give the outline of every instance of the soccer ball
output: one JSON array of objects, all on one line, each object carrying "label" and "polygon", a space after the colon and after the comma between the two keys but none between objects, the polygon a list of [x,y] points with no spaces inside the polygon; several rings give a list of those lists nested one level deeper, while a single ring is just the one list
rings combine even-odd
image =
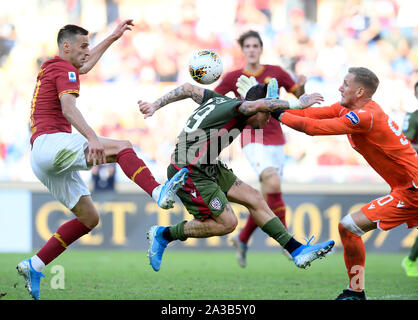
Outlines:
[{"label": "soccer ball", "polygon": [[220,78],[222,73],[223,69],[222,61],[218,54],[212,50],[208,49],[202,49],[195,51],[189,62],[189,71],[192,78],[197,82],[201,84],[211,84]]}]

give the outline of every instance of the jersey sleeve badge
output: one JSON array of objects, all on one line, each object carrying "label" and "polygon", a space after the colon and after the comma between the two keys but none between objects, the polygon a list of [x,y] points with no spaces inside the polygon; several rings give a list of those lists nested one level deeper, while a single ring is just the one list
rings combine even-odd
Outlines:
[{"label": "jersey sleeve badge", "polygon": [[76,82],[77,78],[76,80],[76,73],[74,72],[68,72],[68,78],[70,82]]},{"label": "jersey sleeve badge", "polygon": [[346,117],[350,120],[352,124],[357,125],[358,125],[360,121],[359,116],[354,112],[352,111],[345,115],[345,117]]}]

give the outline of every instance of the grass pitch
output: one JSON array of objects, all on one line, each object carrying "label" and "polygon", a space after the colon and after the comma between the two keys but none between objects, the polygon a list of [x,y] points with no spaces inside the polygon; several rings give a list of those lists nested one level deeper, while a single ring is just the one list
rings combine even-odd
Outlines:
[{"label": "grass pitch", "polygon": [[[299,269],[281,253],[249,251],[247,268],[243,269],[237,264],[234,251],[213,251],[173,250],[169,247],[164,256],[160,272],[154,272],[150,266],[145,252],[121,251],[91,251],[70,249],[45,268],[44,272],[46,276],[41,283],[41,300],[48,300],[327,300],[334,299],[347,285],[347,278],[342,252],[330,254],[324,259],[315,261],[307,270]],[[368,253],[366,257],[366,273],[365,286],[368,299],[377,300],[418,300],[418,278],[411,278],[406,276],[401,266],[401,260],[406,254],[384,254]],[[31,256],[30,254],[2,253],[0,257],[0,300],[31,300],[24,286],[23,278],[17,274],[15,267],[19,261]]]}]

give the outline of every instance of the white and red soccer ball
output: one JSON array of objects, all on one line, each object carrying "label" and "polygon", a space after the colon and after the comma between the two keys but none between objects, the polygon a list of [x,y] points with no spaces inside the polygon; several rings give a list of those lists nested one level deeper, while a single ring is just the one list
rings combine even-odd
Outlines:
[{"label": "white and red soccer ball", "polygon": [[223,67],[221,58],[215,51],[208,49],[202,49],[195,51],[189,61],[189,71],[191,76],[194,80],[200,84],[211,84],[220,78],[223,71]]}]

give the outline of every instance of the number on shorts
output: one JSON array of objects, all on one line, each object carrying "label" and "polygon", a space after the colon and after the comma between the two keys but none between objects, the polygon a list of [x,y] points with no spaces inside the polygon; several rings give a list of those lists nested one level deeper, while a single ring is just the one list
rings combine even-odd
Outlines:
[{"label": "number on shorts", "polygon": [[377,199],[377,203],[381,206],[383,206],[388,203],[394,199],[392,195],[387,195],[383,197],[381,197],[378,201]]}]

